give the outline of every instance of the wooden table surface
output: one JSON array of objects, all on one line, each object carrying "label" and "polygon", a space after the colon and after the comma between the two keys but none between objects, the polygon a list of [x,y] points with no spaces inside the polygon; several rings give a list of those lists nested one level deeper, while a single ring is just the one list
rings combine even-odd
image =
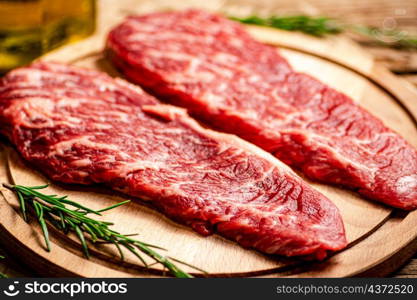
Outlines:
[{"label": "wooden table surface", "polygon": [[[212,0],[220,7],[239,12],[243,15],[254,13],[261,14],[284,14],[289,15],[300,14],[319,15],[337,18],[350,23],[394,28],[417,36],[417,0],[411,0],[337,0]],[[349,36],[375,56],[375,58],[395,73],[415,85],[417,90],[417,50],[409,50],[388,48],[377,45],[368,40],[354,36]],[[30,270],[19,262],[18,258],[13,257],[13,253],[5,253],[6,259],[0,262],[0,271],[11,277],[32,277],[37,275],[35,270]],[[393,274],[392,277],[408,277],[417,278],[417,253],[409,262]],[[169,4],[170,0],[137,0],[138,5],[151,5],[157,2]],[[198,2],[198,0],[175,0],[179,2],[184,2],[184,6]]]}]

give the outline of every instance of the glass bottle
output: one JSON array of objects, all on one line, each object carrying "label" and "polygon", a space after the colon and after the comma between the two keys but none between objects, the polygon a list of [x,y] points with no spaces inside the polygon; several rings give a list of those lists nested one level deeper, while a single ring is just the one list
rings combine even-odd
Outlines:
[{"label": "glass bottle", "polygon": [[0,73],[4,73],[13,68],[28,63],[35,58],[63,44],[81,39],[93,33],[95,24],[95,15],[96,5],[95,0],[0,0]]}]

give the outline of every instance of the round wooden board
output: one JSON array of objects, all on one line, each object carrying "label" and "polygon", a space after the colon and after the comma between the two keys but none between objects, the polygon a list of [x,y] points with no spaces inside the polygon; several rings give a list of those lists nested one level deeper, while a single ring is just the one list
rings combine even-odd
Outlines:
[{"label": "round wooden board", "polygon": [[[310,183],[339,206],[345,225],[350,247],[321,263],[309,263],[298,260],[266,255],[243,248],[232,242],[215,235],[208,237],[201,237],[188,228],[170,221],[157,212],[137,201],[106,213],[104,218],[116,222],[115,229],[127,233],[139,233],[142,240],[169,249],[169,255],[205,269],[212,276],[351,276],[357,274],[384,275],[408,258],[417,247],[417,212],[400,213],[378,204],[360,198],[357,194],[334,187]],[[342,39],[319,40],[302,35],[255,27],[247,28],[255,37],[263,42],[288,48],[280,50],[295,69],[311,74],[333,87],[346,93],[361,105],[383,120],[385,124],[398,132],[417,148],[416,106],[413,100],[417,99],[417,95],[405,85],[386,71],[374,65],[373,60],[347,41]],[[53,232],[53,252],[49,254],[43,249],[39,231],[31,229],[16,212],[17,202],[12,193],[2,190],[1,210],[2,226],[0,238],[9,240],[6,246],[21,249],[21,258],[36,267],[39,272],[59,276],[75,275],[80,276],[161,276],[163,271],[156,266],[146,272],[134,258],[129,256],[123,265],[116,257],[114,249],[107,247],[92,250],[96,254],[92,260],[83,259],[77,240]],[[124,13],[116,10],[112,18],[101,15],[101,21],[107,20],[106,25],[94,36],[80,43],[67,46],[43,58],[100,70],[115,76],[120,76],[101,54],[106,29],[119,20]],[[93,208],[101,208],[125,200],[124,196],[103,189],[51,184],[50,189],[52,193],[63,194]],[[4,147],[2,159],[8,162],[8,167],[1,170],[0,175],[2,181],[26,185],[38,185],[49,181],[40,174],[28,167],[11,148]]]}]

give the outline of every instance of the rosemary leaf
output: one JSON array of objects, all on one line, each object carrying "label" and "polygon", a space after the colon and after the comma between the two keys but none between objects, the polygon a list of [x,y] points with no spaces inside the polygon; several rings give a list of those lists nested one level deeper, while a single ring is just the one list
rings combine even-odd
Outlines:
[{"label": "rosemary leaf", "polygon": [[136,245],[141,251],[147,254],[151,257],[156,261],[160,263],[164,266],[173,274],[177,277],[182,278],[190,278],[191,276],[180,269],[167,258],[159,254],[150,248],[146,246],[139,242],[137,242]]},{"label": "rosemary leaf", "polygon": [[167,257],[174,261],[190,267],[205,274],[209,274],[208,272],[204,270],[189,264],[183,261],[172,257]]},{"label": "rosemary leaf", "polygon": [[27,223],[27,221],[26,207],[25,202],[23,196],[22,197],[21,193],[17,193],[18,199],[20,204],[20,208],[24,219]]},{"label": "rosemary leaf", "polygon": [[84,228],[87,233],[90,234],[92,241],[93,242],[95,243],[97,240],[97,236],[92,229],[91,230],[88,224],[81,224],[82,228]]},{"label": "rosemary leaf", "polygon": [[83,234],[79,226],[78,225],[74,225],[74,228],[77,235],[82,245],[83,251],[87,259],[88,258],[90,257],[87,244]]},{"label": "rosemary leaf", "polygon": [[92,213],[98,215],[100,215],[101,214],[97,211],[90,209],[75,202],[61,198],[56,200],[62,203],[68,204],[74,207],[76,207],[80,209],[86,211],[84,212]]},{"label": "rosemary leaf", "polygon": [[336,34],[342,32],[343,28],[339,25],[333,19],[324,17],[313,17],[301,15],[299,16],[271,16],[266,18],[262,18],[257,16],[251,16],[244,18],[231,17],[232,20],[238,21],[242,23],[249,24],[271,27],[289,31],[299,31],[311,35],[315,36],[320,37],[330,34]]},{"label": "rosemary leaf", "polygon": [[417,50],[417,36],[413,36],[405,33],[399,30],[386,30],[370,26],[350,24],[346,24],[340,21],[326,17],[316,17],[303,15],[291,16],[272,16],[264,18],[253,15],[255,16],[242,17],[244,18],[231,16],[230,19],[246,24],[251,24],[255,25],[271,27],[283,30],[292,31],[298,31],[310,35],[318,37],[323,37],[328,35],[332,35],[344,32],[351,32],[365,37],[381,46]]},{"label": "rosemary leaf", "polygon": [[67,228],[63,213],[61,211],[57,211],[57,214],[60,219],[62,230],[66,232]]},{"label": "rosemary leaf", "polygon": [[[1,272],[0,273],[0,278],[7,278],[9,277],[5,274]],[[5,257],[2,255],[0,255],[0,259],[4,259]]]},{"label": "rosemary leaf", "polygon": [[119,253],[120,257],[121,260],[124,261],[124,254],[120,246],[119,247],[119,243],[115,240],[111,242],[115,245],[115,246],[117,249]]},{"label": "rosemary leaf", "polygon": [[48,187],[50,185],[46,184],[45,185],[37,186],[32,186],[29,188],[35,190],[38,189],[44,189]]},{"label": "rosemary leaf", "polygon": [[144,266],[148,267],[148,265],[144,259],[142,257],[135,249],[135,248],[128,243],[124,241],[120,242],[122,245],[137,257],[140,259]]}]

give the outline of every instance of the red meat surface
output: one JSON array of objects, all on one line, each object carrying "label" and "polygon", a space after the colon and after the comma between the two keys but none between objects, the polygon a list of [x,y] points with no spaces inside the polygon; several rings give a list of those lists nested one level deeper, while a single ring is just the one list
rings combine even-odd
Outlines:
[{"label": "red meat surface", "polygon": [[108,53],[115,64],[125,76],[167,102],[187,108],[190,113],[218,130],[234,134],[267,150],[287,164],[300,170],[309,177],[319,181],[343,186],[357,191],[368,198],[396,207],[409,210],[417,208],[417,152],[409,143],[348,97],[306,74],[295,72],[275,48],[255,41],[240,24],[202,11],[190,10],[179,12],[167,12],[128,17],[125,21],[110,32],[107,43]]},{"label": "red meat surface", "polygon": [[347,246],[342,219],[336,206],[325,197],[305,183],[284,164],[263,150],[232,135],[219,133],[202,127],[187,115],[183,109],[162,104],[139,88],[120,79],[114,79],[102,73],[55,63],[39,62],[31,66],[14,70],[0,81],[0,132],[10,140],[25,159],[56,182],[83,184],[102,184],[124,193],[150,202],[167,216],[191,227],[200,234],[206,235],[216,232],[246,247],[251,247],[266,253],[289,256],[308,255],[321,260],[330,252]]}]

